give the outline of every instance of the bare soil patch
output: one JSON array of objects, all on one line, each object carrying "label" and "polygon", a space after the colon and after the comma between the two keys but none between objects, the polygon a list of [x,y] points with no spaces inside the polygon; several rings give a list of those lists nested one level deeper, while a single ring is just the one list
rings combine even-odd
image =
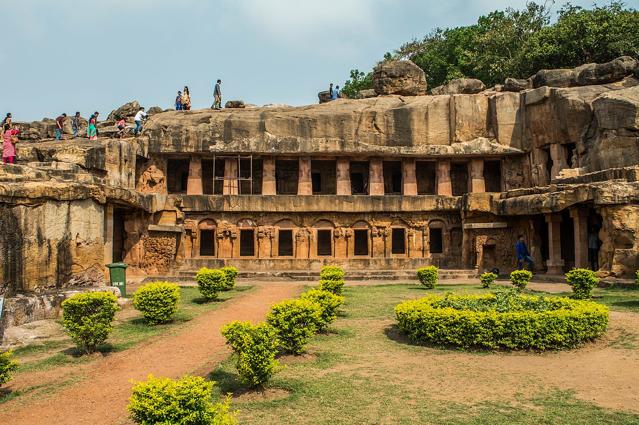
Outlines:
[{"label": "bare soil patch", "polygon": [[236,391],[233,395],[233,399],[238,401],[245,402],[257,402],[279,400],[287,398],[290,394],[290,391],[280,388],[266,388],[261,390],[240,390]]}]

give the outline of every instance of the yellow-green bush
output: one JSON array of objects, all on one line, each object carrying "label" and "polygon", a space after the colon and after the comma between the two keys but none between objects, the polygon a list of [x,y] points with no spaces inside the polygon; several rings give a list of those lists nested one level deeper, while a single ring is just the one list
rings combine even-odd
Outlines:
[{"label": "yellow-green bush", "polygon": [[636,271],[635,280],[635,287],[638,288],[639,288],[639,270]]},{"label": "yellow-green bush", "polygon": [[434,289],[437,284],[438,280],[438,268],[435,266],[428,266],[417,269],[416,273],[419,280],[422,285],[428,289]]},{"label": "yellow-green bush", "polygon": [[196,281],[198,284],[199,290],[203,297],[208,300],[216,300],[220,291],[226,290],[227,286],[227,275],[224,271],[216,269],[201,268],[196,275]]},{"label": "yellow-green bush", "polygon": [[115,313],[119,309],[116,296],[110,292],[88,292],[74,295],[62,302],[63,315],[62,318],[63,325],[67,332],[78,347],[88,353],[94,352],[98,346],[105,341],[112,330],[112,323]]},{"label": "yellow-green bush", "polygon": [[330,292],[334,294],[339,296],[343,293],[344,281],[342,280],[320,280],[319,285],[319,289],[325,291]]},{"label": "yellow-green bush", "polygon": [[328,291],[319,289],[311,289],[301,295],[301,299],[307,299],[317,303],[321,308],[320,322],[318,326],[318,331],[322,331],[326,330],[329,324],[336,320],[338,308],[344,303],[344,297],[340,296]]},{"label": "yellow-green bush", "polygon": [[222,267],[220,270],[225,274],[226,280],[224,290],[230,290],[234,288],[236,283],[236,279],[239,273],[238,269],[236,267],[230,266],[225,266],[227,267]]},{"label": "yellow-green bush", "polygon": [[305,346],[316,332],[321,322],[321,308],[317,303],[307,299],[294,299],[283,301],[272,306],[270,311],[267,316],[267,321],[275,330],[278,336],[280,343],[280,351],[285,353],[298,354],[302,353]]},{"label": "yellow-green bush", "polygon": [[574,294],[574,298],[581,299],[590,299],[592,291],[599,281],[594,272],[588,269],[574,269],[566,273],[566,281],[571,287]]},{"label": "yellow-green bush", "polygon": [[555,349],[570,348],[603,335],[607,328],[609,311],[606,306],[589,301],[574,300],[567,298],[530,296],[511,293],[503,293],[476,295],[463,295],[430,296],[417,300],[404,302],[396,306],[395,312],[399,327],[415,343],[431,344],[441,346],[520,349]]},{"label": "yellow-green bush", "polygon": [[14,371],[19,367],[18,363],[13,359],[13,351],[9,350],[4,352],[0,352],[0,386],[8,382],[12,379],[12,375]]},{"label": "yellow-green bush", "polygon": [[321,268],[320,276],[320,280],[325,280],[344,281],[345,274],[342,268],[337,266],[325,266]]},{"label": "yellow-green bush", "polygon": [[133,421],[137,424],[148,425],[156,424],[187,425],[234,425],[238,424],[235,414],[230,410],[230,397],[219,403],[213,403],[213,382],[207,382],[202,377],[186,376],[177,380],[166,378],[156,378],[149,374],[147,381],[139,382],[134,385],[127,408]]},{"label": "yellow-green bush", "polygon": [[236,368],[243,383],[252,386],[260,386],[265,384],[277,370],[279,363],[275,358],[278,351],[278,340],[276,331],[273,327],[265,323],[253,325],[249,322],[242,322],[236,321],[226,325],[222,329],[222,335],[227,339],[227,343],[233,350]]},{"label": "yellow-green bush", "polygon": [[533,275],[530,271],[526,270],[516,270],[510,273],[510,280],[513,286],[515,286],[520,292],[524,290],[527,286]]},{"label": "yellow-green bush", "polygon": [[177,284],[166,282],[154,282],[141,286],[135,293],[133,299],[133,304],[136,309],[140,311],[147,322],[153,325],[169,322],[177,311],[180,298],[180,290]]},{"label": "yellow-green bush", "polygon": [[494,282],[497,278],[498,276],[495,274],[491,272],[486,272],[480,275],[480,281],[482,285],[483,288],[489,288]]}]

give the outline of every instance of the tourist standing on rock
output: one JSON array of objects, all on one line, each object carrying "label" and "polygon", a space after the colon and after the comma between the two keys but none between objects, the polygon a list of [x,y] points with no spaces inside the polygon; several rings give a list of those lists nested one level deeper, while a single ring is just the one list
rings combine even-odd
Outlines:
[{"label": "tourist standing on rock", "polygon": [[213,109],[221,110],[222,97],[221,86],[221,81],[222,80],[218,79],[214,87],[214,100]]},{"label": "tourist standing on rock", "polygon": [[140,107],[134,118],[134,119],[136,126],[134,132],[136,136],[142,131],[142,123],[145,118],[146,120],[147,114],[143,111],[145,111],[145,107]]},{"label": "tourist standing on rock", "polygon": [[12,114],[8,112],[0,125],[0,127],[4,133],[4,128],[6,124],[10,124],[12,121]]},{"label": "tourist standing on rock", "polygon": [[17,135],[21,132],[17,129],[15,129],[10,119],[3,126],[3,152],[2,156],[4,165],[8,163],[13,164],[15,160],[15,143],[17,143]]},{"label": "tourist standing on rock", "polygon": [[191,108],[191,101],[190,94],[188,86],[185,86],[183,90],[182,97],[182,103],[181,101],[182,106],[182,110],[189,111]]},{"label": "tourist standing on rock", "polygon": [[80,112],[76,112],[71,122],[73,133],[73,138],[77,138],[78,136],[79,129],[81,124],[81,119]]},{"label": "tourist standing on rock", "polygon": [[524,240],[524,236],[519,234],[518,239],[515,245],[515,249],[517,258],[518,269],[521,270],[524,262],[528,263],[528,266],[531,272],[534,268],[534,262],[529,252],[526,244]]},{"label": "tourist standing on rock", "polygon": [[97,123],[99,113],[97,111],[91,115],[87,129],[87,135],[89,139],[93,141],[97,140],[98,136]]},{"label": "tourist standing on rock", "polygon": [[333,83],[330,83],[329,88],[329,99],[333,99],[334,92]]},{"label": "tourist standing on rock", "polygon": [[65,112],[63,114],[57,117],[55,121],[56,122],[55,137],[56,140],[61,140],[63,131],[63,126],[67,116]]},{"label": "tourist standing on rock", "polygon": [[339,85],[337,85],[333,91],[332,89],[331,95],[331,99],[333,100],[337,100],[339,97]]},{"label": "tourist standing on rock", "polygon": [[182,104],[182,92],[178,90],[177,95],[175,101],[175,108],[177,111],[181,111],[183,109]]}]

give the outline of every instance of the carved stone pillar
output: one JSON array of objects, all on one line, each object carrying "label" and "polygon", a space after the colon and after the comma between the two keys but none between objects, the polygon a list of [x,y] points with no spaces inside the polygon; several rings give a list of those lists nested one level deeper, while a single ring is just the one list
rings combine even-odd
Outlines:
[{"label": "carved stone pillar", "polygon": [[557,177],[562,169],[569,168],[566,160],[564,147],[559,144],[551,144],[550,147],[550,154],[553,162],[550,179]]},{"label": "carved stone pillar", "polygon": [[338,195],[351,195],[350,167],[350,159],[337,159],[336,166],[336,182],[337,186],[336,193]]},{"label": "carved stone pillar", "polygon": [[484,175],[484,163],[483,159],[472,159],[470,165],[471,189],[471,193],[484,193],[486,190]]},{"label": "carved stone pillar", "polygon": [[589,266],[588,259],[588,218],[587,211],[580,208],[574,208],[570,210],[570,216],[572,217],[574,225],[575,264],[575,268],[586,268]]},{"label": "carved stone pillar", "polygon": [[412,158],[407,158],[402,161],[403,187],[403,196],[415,196],[419,193],[417,191],[416,168],[416,160]]},{"label": "carved stone pillar", "polygon": [[238,195],[238,182],[239,184],[238,175],[238,162],[236,158],[226,158],[225,160],[223,190],[223,195]]},{"label": "carved stone pillar", "polygon": [[450,161],[439,161],[437,164],[437,194],[444,196],[452,196],[452,185],[450,173]]},{"label": "carved stone pillar", "polygon": [[188,180],[187,183],[187,195],[199,195],[203,194],[202,176],[202,172],[201,157],[192,157],[190,160]]},{"label": "carved stone pillar", "polygon": [[272,157],[270,158],[263,158],[263,166],[262,189],[262,195],[276,195],[276,189],[275,166],[275,161]]},{"label": "carved stone pillar", "polygon": [[384,184],[383,167],[383,163],[381,159],[371,159],[369,165],[369,194],[372,196],[377,196],[384,195]]},{"label": "carved stone pillar", "polygon": [[299,172],[298,191],[298,195],[312,195],[311,165],[311,159],[307,157],[305,158],[299,158]]},{"label": "carved stone pillar", "polygon": [[564,262],[561,256],[561,237],[560,233],[561,225],[561,215],[557,214],[547,214],[545,217],[548,227],[549,258],[547,261],[547,274],[554,275],[559,275],[563,274],[563,270]]}]

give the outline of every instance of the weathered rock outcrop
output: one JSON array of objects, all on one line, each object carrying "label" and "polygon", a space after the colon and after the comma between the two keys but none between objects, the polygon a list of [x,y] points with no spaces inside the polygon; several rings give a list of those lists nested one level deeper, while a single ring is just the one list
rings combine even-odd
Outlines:
[{"label": "weathered rock outcrop", "polygon": [[116,121],[122,118],[129,118],[134,116],[138,112],[140,105],[138,101],[134,100],[125,104],[118,108],[112,111],[107,118],[108,121]]},{"label": "weathered rock outcrop", "polygon": [[526,79],[507,78],[502,86],[502,91],[514,92],[518,92],[532,88],[532,84],[530,80]]},{"label": "weathered rock outcrop", "polygon": [[373,84],[375,92],[379,95],[390,95],[395,94],[409,96],[416,96],[426,94],[427,86],[425,72],[411,61],[405,60],[401,61],[388,61],[380,63],[373,71]]},{"label": "weathered rock outcrop", "polygon": [[537,72],[532,78],[532,82],[533,88],[537,88],[545,86],[552,87],[570,87],[575,85],[575,74],[573,69],[545,69]]},{"label": "weathered rock outcrop", "polygon": [[432,95],[458,94],[476,94],[481,92],[485,90],[485,86],[483,82],[477,79],[465,78],[461,78],[452,80],[445,85],[437,87],[432,89]]},{"label": "weathered rock outcrop", "polygon": [[586,64],[574,69],[576,84],[583,85],[604,84],[618,81],[627,76],[632,74],[637,66],[637,60],[627,56],[623,56],[609,62],[600,64],[594,63]]}]

